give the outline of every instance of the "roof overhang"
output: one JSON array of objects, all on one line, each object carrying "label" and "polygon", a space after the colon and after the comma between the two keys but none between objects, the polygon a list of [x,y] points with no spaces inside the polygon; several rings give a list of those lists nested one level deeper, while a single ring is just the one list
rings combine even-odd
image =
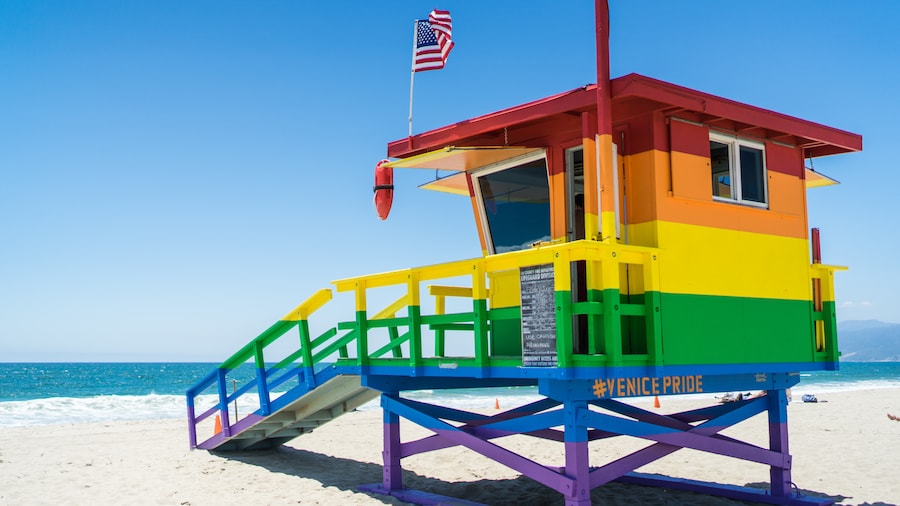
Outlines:
[{"label": "roof overhang", "polygon": [[539,124],[564,116],[570,118],[584,112],[596,110],[596,86],[590,85],[580,88],[449,125],[389,143],[387,154],[389,158],[405,158],[440,149],[446,146],[495,146],[506,143],[505,128],[519,128],[524,126]]},{"label": "roof overhang", "polygon": [[628,113],[659,111],[666,115],[692,114],[695,120],[714,128],[729,130],[741,135],[793,145],[803,149],[804,158],[809,158],[862,150],[862,137],[857,134],[687,88],[636,74],[630,74],[612,80],[611,92],[613,97],[613,121],[622,121]]},{"label": "roof overhang", "polygon": [[523,147],[499,147],[495,146],[473,147],[464,147],[449,146],[388,163],[386,166],[394,168],[415,168],[467,172],[472,170],[510,161],[517,158],[529,156],[543,150],[543,148]]},{"label": "roof overhang", "polygon": [[[624,122],[635,116],[651,113],[682,117],[720,129],[733,131],[740,135],[779,142],[802,148],[804,158],[862,150],[862,139],[860,135],[683,87],[636,74],[630,74],[611,80],[612,114],[614,123]],[[529,135],[540,129],[533,127],[556,120],[575,121],[584,113],[596,114],[596,84],[587,86],[443,127],[389,143],[388,156],[392,158],[406,158],[441,149],[446,146],[496,146],[498,141],[503,142],[508,129],[511,138],[514,129],[527,129]],[[531,137],[522,135],[523,140]]]}]

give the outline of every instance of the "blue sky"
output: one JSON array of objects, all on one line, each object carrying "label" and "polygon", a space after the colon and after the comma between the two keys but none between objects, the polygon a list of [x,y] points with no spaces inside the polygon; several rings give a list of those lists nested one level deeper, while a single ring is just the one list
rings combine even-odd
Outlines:
[{"label": "blue sky", "polygon": [[[372,206],[372,168],[386,152],[386,143],[406,136],[413,19],[437,7],[452,11],[456,46],[445,69],[416,74],[414,131],[420,132],[595,82],[593,2],[450,1],[437,5],[421,2],[11,1],[0,5],[0,361],[161,360],[221,360],[317,290],[340,278],[477,256],[480,252],[467,199],[415,189],[433,174],[399,171],[394,207],[389,221],[378,222]],[[610,0],[612,77],[634,72],[864,135],[864,152],[814,160],[815,168],[844,184],[809,192],[810,224],[822,228],[824,262],[851,266],[837,281],[839,318],[900,321],[894,302],[900,276],[891,255],[899,246],[892,224],[898,213],[896,156],[900,71],[900,2],[762,1],[757,2]]]}]

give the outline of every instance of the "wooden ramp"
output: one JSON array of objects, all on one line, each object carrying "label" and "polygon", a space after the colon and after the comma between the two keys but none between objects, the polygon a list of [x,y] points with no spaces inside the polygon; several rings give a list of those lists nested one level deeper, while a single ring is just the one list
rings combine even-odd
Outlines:
[{"label": "wooden ramp", "polygon": [[[272,401],[269,408],[269,414],[263,414],[265,410],[261,408],[238,421],[229,427],[225,424],[221,431],[204,441],[197,444],[197,448],[219,451],[259,450],[275,447],[303,434],[311,432],[320,426],[378,397],[381,393],[362,386],[358,375],[338,374],[335,368],[330,368],[315,375],[323,382],[311,388],[298,387],[286,392]],[[324,379],[320,376],[331,376]]]}]

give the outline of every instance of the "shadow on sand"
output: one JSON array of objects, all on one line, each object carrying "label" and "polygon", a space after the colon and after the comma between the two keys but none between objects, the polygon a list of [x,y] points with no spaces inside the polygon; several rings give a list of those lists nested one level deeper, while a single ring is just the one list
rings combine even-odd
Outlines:
[{"label": "shadow on sand", "polygon": [[[275,449],[253,452],[210,452],[218,457],[264,468],[272,472],[315,480],[324,488],[330,487],[366,495],[385,504],[396,505],[408,504],[391,497],[358,491],[358,485],[382,482],[382,466],[284,446]],[[564,502],[561,494],[525,476],[509,479],[465,481],[450,483],[404,470],[402,479],[406,488],[498,506],[545,505],[559,505]],[[680,505],[726,506],[756,504],[694,493],[619,483],[611,483],[592,490],[591,496],[592,504],[632,506],[643,505],[675,506]],[[840,505],[848,497],[832,496],[809,490],[799,490],[802,495],[829,499]],[[749,483],[744,486],[767,489],[768,483]],[[865,506],[890,506],[890,502],[875,502]]]}]

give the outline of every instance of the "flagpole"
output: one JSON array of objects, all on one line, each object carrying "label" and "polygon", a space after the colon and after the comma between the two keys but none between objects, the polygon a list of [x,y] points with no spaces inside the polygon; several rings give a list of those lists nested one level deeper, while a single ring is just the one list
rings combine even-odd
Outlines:
[{"label": "flagpole", "polygon": [[[597,139],[595,149],[600,156],[597,171],[597,180],[600,184],[597,202],[598,239],[616,244],[619,214],[615,204],[618,190],[615,184],[616,178],[613,174],[615,163],[613,159],[613,131],[611,109],[611,91],[609,51],[609,0],[595,0],[595,18],[597,77],[596,93],[597,107]],[[603,191],[604,187],[611,191]]]},{"label": "flagpole", "polygon": [[409,105],[408,128],[408,137],[412,138],[413,105],[413,92],[415,71],[416,55],[417,33],[419,20],[414,20],[414,27],[413,35],[412,54],[411,73],[410,82]]}]

